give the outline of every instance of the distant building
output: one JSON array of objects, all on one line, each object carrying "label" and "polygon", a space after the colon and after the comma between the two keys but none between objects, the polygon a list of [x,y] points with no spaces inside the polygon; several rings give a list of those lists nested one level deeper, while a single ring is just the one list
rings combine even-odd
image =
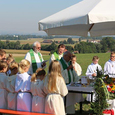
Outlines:
[{"label": "distant building", "polygon": [[18,39],[18,35],[13,35],[13,37],[17,37]]},{"label": "distant building", "polygon": [[52,43],[54,41],[50,40],[44,40],[43,43]]},{"label": "distant building", "polygon": [[88,40],[88,42],[93,43],[100,43],[100,40]]}]

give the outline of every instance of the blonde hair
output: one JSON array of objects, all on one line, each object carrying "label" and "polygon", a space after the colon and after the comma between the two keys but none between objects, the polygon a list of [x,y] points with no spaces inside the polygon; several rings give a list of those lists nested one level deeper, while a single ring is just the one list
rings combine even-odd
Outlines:
[{"label": "blonde hair", "polygon": [[8,66],[7,62],[3,61],[0,61],[0,71],[3,70],[3,69],[8,67]]},{"label": "blonde hair", "polygon": [[19,73],[24,73],[25,71],[25,69],[30,67],[30,62],[28,60],[24,59],[20,61],[22,62],[19,63],[19,68],[18,69]]},{"label": "blonde hair", "polygon": [[11,63],[13,61],[14,61],[13,55],[12,54],[8,54],[10,55],[5,59]]},{"label": "blonde hair", "polygon": [[9,65],[9,69],[12,71],[14,68],[18,69],[18,63],[13,61],[13,63],[12,61]]},{"label": "blonde hair", "polygon": [[61,73],[61,69],[60,64],[57,60],[53,60],[50,65],[49,68],[49,73],[48,78],[49,76],[48,83],[48,90],[52,92],[58,91],[57,90],[56,81],[57,77],[62,77]]},{"label": "blonde hair", "polygon": [[36,80],[38,76],[43,76],[41,75],[45,76],[46,73],[44,69],[43,68],[39,68],[35,71],[37,72],[33,74],[32,75],[31,81],[34,82],[36,81],[34,80]]}]

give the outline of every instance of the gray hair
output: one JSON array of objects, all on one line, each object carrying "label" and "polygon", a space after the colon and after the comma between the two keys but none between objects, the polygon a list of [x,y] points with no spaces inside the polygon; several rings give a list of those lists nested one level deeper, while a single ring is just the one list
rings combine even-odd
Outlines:
[{"label": "gray hair", "polygon": [[35,42],[34,42],[32,46],[35,47],[37,43],[38,44],[39,44],[41,43],[37,41]]},{"label": "gray hair", "polygon": [[64,52],[63,56],[70,54],[72,53],[68,51],[67,51],[65,52]]}]

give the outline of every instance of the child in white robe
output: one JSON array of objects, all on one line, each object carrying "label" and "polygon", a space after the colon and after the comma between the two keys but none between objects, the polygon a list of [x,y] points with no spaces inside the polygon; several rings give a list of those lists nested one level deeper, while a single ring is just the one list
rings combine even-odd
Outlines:
[{"label": "child in white robe", "polygon": [[26,111],[30,112],[31,111],[32,97],[30,92],[31,86],[31,76],[27,73],[29,69],[30,65],[30,62],[28,60],[24,59],[19,63],[19,74],[17,74],[15,86],[15,91],[18,92],[17,99],[17,110],[22,111]]},{"label": "child in white robe", "polygon": [[73,68],[79,77],[82,73],[82,69],[80,65],[76,62],[77,59],[75,55],[72,55],[72,59],[71,59],[73,67]]},{"label": "child in white robe", "polygon": [[44,91],[46,94],[47,95],[45,101],[45,113],[47,113],[57,115],[65,115],[65,110],[64,106],[63,97],[67,95],[68,91],[64,80],[61,74],[61,70],[60,63],[58,61],[54,60],[50,63],[49,69],[49,73],[47,77],[45,79],[44,87]]},{"label": "child in white robe", "polygon": [[107,75],[112,78],[115,78],[115,52],[111,52],[110,57],[110,59],[105,63],[104,68],[104,75]]},{"label": "child in white robe", "polygon": [[[86,73],[87,78],[88,76],[89,84],[95,83],[94,82],[95,78],[97,75],[97,67],[99,71],[102,71],[102,67],[98,64],[99,59],[98,56],[93,56],[92,62],[88,67]],[[91,101],[91,94],[88,94],[87,97],[86,101],[87,99],[87,101]],[[95,93],[93,96],[93,102],[95,99]]]},{"label": "child in white robe", "polygon": [[45,101],[45,93],[43,91],[43,80],[45,76],[46,73],[44,69],[40,68],[39,68],[35,71],[37,72],[33,74],[31,80],[31,92],[33,96],[32,101],[32,112],[44,113]]},{"label": "child in white robe", "polygon": [[7,74],[5,74],[7,70],[8,66],[6,62],[2,61],[0,61],[0,108],[5,109],[7,109],[7,99],[8,91],[6,89],[7,79],[9,77],[5,75]]},{"label": "child in white robe", "polygon": [[9,76],[11,77],[8,77],[7,82],[7,87],[6,87],[9,92],[8,95],[7,100],[8,98],[8,109],[15,110],[16,110],[17,106],[16,108],[17,104],[16,101],[17,103],[17,93],[15,91],[15,83],[18,71],[18,63],[14,62],[13,62],[9,64],[9,68],[11,72]]}]

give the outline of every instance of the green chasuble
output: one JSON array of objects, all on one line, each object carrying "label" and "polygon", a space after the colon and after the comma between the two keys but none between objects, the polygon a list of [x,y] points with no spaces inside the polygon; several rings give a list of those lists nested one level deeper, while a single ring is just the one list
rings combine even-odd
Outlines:
[{"label": "green chasuble", "polygon": [[[64,70],[67,69],[67,66],[63,59],[61,57],[60,61]],[[70,69],[68,72],[69,82],[70,84],[71,82],[71,77],[70,72],[71,70],[72,76],[73,74],[73,70]],[[69,64],[70,66],[70,63]],[[74,79],[74,76],[73,77]]]},{"label": "green chasuble", "polygon": [[54,54],[56,60],[59,61],[59,53],[58,55],[55,51],[53,54]]},{"label": "green chasuble", "polygon": [[[37,69],[37,65],[36,60],[34,56],[34,52],[32,48],[29,52],[30,53],[32,65],[33,73],[35,73]],[[38,52],[38,56],[41,62],[43,61],[42,58],[41,54]]]}]

